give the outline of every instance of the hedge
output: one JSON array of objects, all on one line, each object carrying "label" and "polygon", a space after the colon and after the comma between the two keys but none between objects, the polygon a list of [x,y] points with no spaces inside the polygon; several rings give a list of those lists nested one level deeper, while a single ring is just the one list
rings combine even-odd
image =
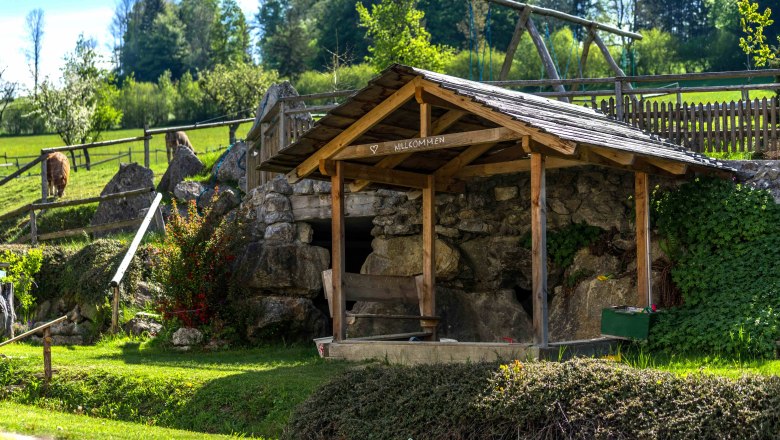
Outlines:
[{"label": "hedge", "polygon": [[654,439],[777,438],[780,432],[780,377],[748,376],[735,380],[700,374],[683,377],[654,370],[640,370],[612,362],[588,359],[576,359],[562,363],[542,362],[499,364],[464,364],[405,367],[401,366],[375,366],[348,372],[317,391],[295,411],[283,437],[289,439],[480,439],[635,438]]}]

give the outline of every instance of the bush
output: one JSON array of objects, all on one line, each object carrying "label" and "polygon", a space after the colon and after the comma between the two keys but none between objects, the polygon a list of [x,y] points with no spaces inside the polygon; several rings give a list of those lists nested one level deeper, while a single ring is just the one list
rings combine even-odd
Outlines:
[{"label": "bush", "polygon": [[170,78],[169,74],[161,76],[157,84],[149,82],[137,82],[132,78],[125,79],[119,100],[119,106],[122,112],[122,128],[143,128],[145,123],[150,126],[158,126],[168,123],[173,109],[173,104],[177,99],[176,89],[170,84]]},{"label": "bush", "polygon": [[672,279],[682,292],[684,305],[662,314],[651,334],[651,342],[655,348],[685,352],[710,353],[731,356],[770,357],[774,355],[776,340],[780,339],[780,228],[780,209],[767,191],[757,190],[718,179],[698,179],[673,190],[655,194],[653,204],[654,223],[665,240],[665,247],[673,261]]},{"label": "bush", "polygon": [[29,134],[40,134],[48,132],[44,118],[40,114],[36,112],[32,102],[26,98],[20,98],[9,105],[3,115],[2,124],[2,129],[4,133],[15,136]]},{"label": "bush", "polygon": [[299,94],[311,94],[334,90],[339,90],[362,89],[378,73],[368,64],[363,63],[341,67],[334,72],[325,72],[309,71],[302,73],[295,83],[295,87]]},{"label": "bush", "polygon": [[14,285],[14,296],[18,301],[22,318],[25,320],[30,316],[35,304],[35,298],[32,292],[32,288],[42,265],[43,256],[40,249],[30,249],[23,253],[14,252],[10,250],[6,250],[0,253],[0,260],[9,264],[6,276],[0,279],[0,282],[11,283]]},{"label": "bush", "polygon": [[540,362],[521,363],[517,361],[500,367],[495,364],[463,364],[404,367],[396,366],[376,366],[348,372],[317,391],[293,413],[284,437],[289,439],[362,438],[466,439],[531,438],[771,438],[780,430],[780,377],[747,377],[737,380],[701,375],[692,375],[684,378],[652,370],[639,370],[605,361],[577,359],[562,363]]}]

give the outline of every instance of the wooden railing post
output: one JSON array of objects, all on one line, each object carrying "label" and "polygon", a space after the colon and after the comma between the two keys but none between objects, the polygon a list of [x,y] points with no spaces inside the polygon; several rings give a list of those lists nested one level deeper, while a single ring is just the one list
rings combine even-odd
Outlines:
[{"label": "wooden railing post", "polygon": [[48,175],[47,164],[47,158],[48,154],[44,152],[41,152],[41,192],[42,194],[41,201],[44,202],[48,199],[48,178],[47,173]]},{"label": "wooden railing post", "polygon": [[35,209],[31,207],[30,210],[30,237],[32,245],[36,245],[38,240],[37,227],[37,222],[36,218]]},{"label": "wooden railing post", "polygon": [[118,330],[119,303],[120,297],[120,290],[118,285],[112,287],[112,308],[111,329],[111,333],[116,334]]},{"label": "wooden railing post", "polygon": [[44,374],[44,386],[47,387],[52,379],[51,354],[51,344],[52,340],[50,327],[47,326],[43,331],[43,352]]},{"label": "wooden railing post", "polygon": [[615,78],[615,96],[616,112],[616,116],[617,120],[622,122],[624,119],[624,113],[623,86],[621,78]]},{"label": "wooden railing post", "polygon": [[285,108],[285,102],[280,100],[279,105],[279,121],[277,125],[279,144],[278,151],[282,151],[287,145],[286,144],[287,140],[286,131]]},{"label": "wooden railing post", "polygon": [[148,125],[146,122],[144,125],[144,165],[146,168],[150,168],[150,141],[148,133],[147,134],[148,129]]}]

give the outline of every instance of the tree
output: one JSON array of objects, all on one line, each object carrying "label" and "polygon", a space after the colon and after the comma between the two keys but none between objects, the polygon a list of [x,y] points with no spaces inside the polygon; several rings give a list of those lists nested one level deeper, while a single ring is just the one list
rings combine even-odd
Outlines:
[{"label": "tree", "polygon": [[174,79],[178,79],[185,70],[184,62],[187,55],[187,44],[184,37],[184,26],[179,19],[174,10],[174,5],[165,0],[139,0],[134,6],[128,22],[121,55],[122,75],[127,76],[133,72],[136,79],[142,81],[154,81],[168,69],[171,73]]},{"label": "tree", "polygon": [[250,43],[249,29],[244,15],[242,10],[234,0],[222,0],[220,7],[220,12],[219,19],[213,29],[212,34],[212,43],[213,57],[216,64],[222,64],[231,65],[235,63],[245,63],[251,61],[249,49]]},{"label": "tree", "polygon": [[3,119],[3,115],[8,105],[15,99],[15,95],[18,84],[14,82],[7,81],[2,78],[5,71],[3,68],[0,72],[0,124]]},{"label": "tree", "polygon": [[44,36],[44,11],[39,8],[29,12],[26,17],[26,31],[30,46],[26,53],[27,62],[30,64],[30,69],[33,76],[34,84],[33,94],[37,94],[39,82],[39,70],[43,36]]},{"label": "tree", "polygon": [[182,0],[179,6],[179,17],[184,26],[184,36],[187,46],[187,54],[184,61],[187,71],[192,72],[209,69],[216,63],[213,59],[213,37],[219,18],[219,0]]},{"label": "tree", "polygon": [[318,41],[316,35],[319,24],[327,22],[327,18],[323,17],[307,19],[305,14],[311,9],[320,10],[321,4],[310,5],[304,0],[270,0],[262,3],[256,19],[260,33],[260,37],[257,44],[263,64],[278,71],[280,75],[295,79],[302,73],[312,67]]},{"label": "tree", "polygon": [[[215,66],[213,70],[202,75],[200,79],[200,88],[204,94],[205,100],[215,108],[222,117],[236,118],[249,117],[253,115],[263,95],[269,86],[278,81],[279,75],[275,70],[266,71],[260,66],[244,63],[238,63],[229,67],[221,64]],[[235,143],[235,132],[238,128],[238,124],[230,126],[230,144]]]},{"label": "tree", "polygon": [[121,56],[125,35],[127,31],[131,13],[137,0],[117,0],[114,15],[109,29],[113,38],[113,43],[112,54],[114,63],[118,72],[122,74],[123,72],[121,60]]},{"label": "tree", "polygon": [[745,36],[739,39],[739,45],[746,55],[752,56],[756,66],[760,67],[773,63],[777,56],[778,48],[771,48],[764,33],[764,29],[769,27],[775,22],[771,18],[771,9],[767,7],[763,12],[759,12],[759,4],[749,0],[738,0],[737,3],[740,16],[740,23]]},{"label": "tree", "polygon": [[400,63],[431,70],[441,70],[452,53],[452,49],[446,46],[434,45],[430,42],[430,35],[423,25],[424,13],[416,8],[418,0],[383,0],[380,4],[372,6],[371,12],[359,1],[356,6],[360,19],[360,25],[366,28],[366,35],[371,39],[372,45],[368,47],[370,55],[366,58],[378,71],[393,63]]},{"label": "tree", "polygon": [[34,99],[35,111],[43,116],[50,128],[57,132],[66,145],[80,144],[97,140],[102,132],[116,125],[121,118],[121,112],[114,107],[114,103],[118,97],[118,90],[114,84],[112,75],[106,70],[97,66],[100,58],[95,49],[96,44],[94,40],[87,40],[81,35],[77,43],[75,51],[67,56],[61,79],[62,87],[58,88],[47,80],[41,82],[39,94]]}]

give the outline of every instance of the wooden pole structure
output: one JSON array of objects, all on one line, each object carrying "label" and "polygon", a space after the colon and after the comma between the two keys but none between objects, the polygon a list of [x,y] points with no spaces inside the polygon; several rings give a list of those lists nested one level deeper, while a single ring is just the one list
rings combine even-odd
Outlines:
[{"label": "wooden pole structure", "polygon": [[548,315],[547,292],[547,260],[546,237],[546,194],[545,171],[545,157],[539,153],[531,153],[531,203],[532,257],[532,290],[533,312],[534,340],[535,344],[543,348],[548,346]]},{"label": "wooden pole structure", "polygon": [[[603,41],[595,31],[591,31],[592,38],[601,51],[608,64],[613,71],[618,77],[622,77],[626,76],[623,70],[619,66],[614,59],[610,53],[607,47]],[[626,83],[624,87],[629,90],[632,90],[633,88],[630,83]],[[620,81],[616,80],[616,84]]]},{"label": "wooden pole structure", "polygon": [[117,286],[112,286],[112,308],[111,329],[111,333],[115,335],[118,331],[119,317],[119,312],[120,290],[119,285],[115,285]]},{"label": "wooden pole structure", "polygon": [[651,265],[649,226],[649,179],[647,174],[642,172],[635,172],[635,181],[636,225],[637,255],[637,273],[638,307],[646,307],[652,304]]},{"label": "wooden pole structure", "polygon": [[36,218],[35,209],[30,209],[30,239],[32,245],[36,245],[38,240],[37,226],[37,222]]},{"label": "wooden pole structure", "polygon": [[345,252],[345,224],[344,183],[343,162],[336,161],[336,173],[331,178],[332,216],[332,260],[333,308],[332,319],[334,341],[340,341],[346,339],[346,304],[344,292]]},{"label": "wooden pole structure", "polygon": [[521,38],[526,28],[526,23],[531,13],[531,8],[524,8],[521,13],[516,25],[512,38],[507,49],[504,62],[498,79],[502,81],[507,78],[518,46]]},{"label": "wooden pole structure", "polygon": [[150,168],[150,137],[148,134],[148,125],[146,122],[144,125],[144,167]]},{"label": "wooden pole structure", "polygon": [[[560,80],[557,70],[550,54],[541,36],[538,32],[530,16],[527,20],[525,25],[541,58],[543,64],[548,78],[554,80]],[[553,87],[556,92],[564,92],[566,91],[563,85],[558,84]],[[564,102],[569,102],[569,98],[562,96],[558,99]]]},{"label": "wooden pole structure", "polygon": [[[422,191],[422,225],[423,229],[422,233],[423,259],[423,286],[420,311],[422,316],[436,316],[435,305],[435,276],[436,278],[435,257],[435,179],[433,175],[428,175],[427,185]],[[424,331],[430,333],[429,340],[436,341],[437,320],[430,321],[422,320],[422,326]]]},{"label": "wooden pole structure", "polygon": [[43,329],[43,351],[44,373],[44,386],[48,386],[52,378],[51,355],[51,340],[52,342],[50,326]]},{"label": "wooden pole structure", "polygon": [[42,193],[41,201],[44,202],[48,199],[48,180],[47,159],[48,153],[41,153],[41,195]]}]

